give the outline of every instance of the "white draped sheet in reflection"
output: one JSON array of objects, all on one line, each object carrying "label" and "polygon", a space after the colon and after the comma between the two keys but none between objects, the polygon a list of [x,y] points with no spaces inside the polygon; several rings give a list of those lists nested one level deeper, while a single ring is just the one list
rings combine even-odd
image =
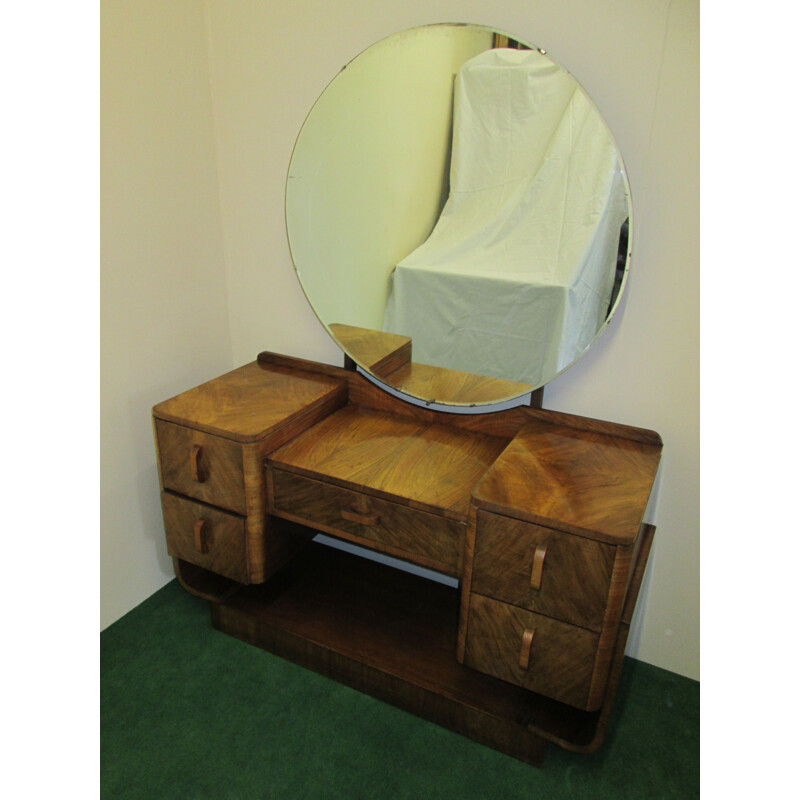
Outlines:
[{"label": "white draped sheet in reflection", "polygon": [[489,50],[466,63],[456,78],[450,196],[430,237],[394,269],[383,330],[412,336],[414,361],[540,386],[576,359],[593,340],[607,315],[614,282],[621,225],[629,215],[627,189],[616,145],[599,114],[568,73],[535,51]]}]

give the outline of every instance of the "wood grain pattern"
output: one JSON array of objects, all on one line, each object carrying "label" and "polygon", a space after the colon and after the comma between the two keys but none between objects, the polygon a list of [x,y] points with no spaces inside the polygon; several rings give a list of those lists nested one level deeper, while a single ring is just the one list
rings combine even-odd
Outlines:
[{"label": "wood grain pattern", "polygon": [[504,514],[613,544],[631,544],[635,541],[655,477],[662,447],[657,445],[535,421],[524,427],[474,489],[473,496],[479,506]]},{"label": "wood grain pattern", "polygon": [[181,559],[173,557],[173,563],[174,571],[179,583],[186,591],[195,596],[213,603],[223,602],[242,588],[242,584],[238,582],[209,571]]},{"label": "wood grain pattern", "polygon": [[258,355],[258,363],[268,369],[300,370],[312,374],[319,374],[347,381],[349,386],[349,403],[431,424],[443,424],[510,440],[521,428],[531,420],[530,412],[536,410],[522,406],[498,412],[458,415],[413,405],[391,395],[359,374],[345,369],[269,352],[263,352]]},{"label": "wood grain pattern", "polygon": [[643,524],[637,541],[642,545],[635,552],[632,576],[617,633],[612,662],[602,705],[596,712],[582,716],[566,712],[563,705],[544,702],[537,706],[529,726],[530,731],[536,731],[539,735],[565,749],[580,753],[596,752],[603,745],[611,717],[625,656],[625,650],[633,614],[645,572],[656,529],[653,525]]},{"label": "wood grain pattern", "polygon": [[505,447],[505,440],[478,434],[469,434],[455,427],[432,424],[373,411],[351,405],[340,410],[267,457],[269,465],[382,498],[406,504],[413,508],[466,522],[472,487]]},{"label": "wood grain pattern", "polygon": [[[162,507],[168,552],[172,557],[185,561],[244,584],[249,582],[246,542],[244,530],[244,519],[240,516],[166,492],[162,496]],[[196,527],[201,520],[202,547],[198,549],[195,535]]]},{"label": "wood grain pattern", "polygon": [[496,412],[456,415],[413,405],[392,396],[357,373],[336,367],[268,352],[258,354],[258,362],[266,369],[282,369],[288,372],[299,371],[313,375],[323,375],[347,382],[349,386],[349,400],[352,404],[366,406],[374,409],[431,423],[445,424],[511,440],[524,426],[537,421],[543,423],[562,426],[582,431],[612,436],[661,447],[662,441],[657,433],[649,430],[596,419],[538,408],[523,406]]},{"label": "wood grain pattern", "polygon": [[267,519],[266,508],[266,491],[264,471],[265,450],[269,449],[276,434],[272,434],[259,442],[239,445],[241,450],[240,456],[244,481],[245,528],[248,556],[249,582],[261,583],[276,571],[295,551],[296,540],[291,537],[282,536],[278,531],[271,530]]},{"label": "wood grain pattern", "polygon": [[660,448],[664,445],[660,435],[654,431],[633,426],[540,408],[530,408],[525,410],[529,422],[538,422],[545,425],[559,426],[589,433],[615,437]]},{"label": "wood grain pattern", "polygon": [[541,543],[535,546],[533,555],[531,572],[530,577],[530,585],[533,590],[537,591],[541,590],[544,565],[548,547],[546,543]]},{"label": "wood grain pattern", "polygon": [[254,362],[157,405],[153,411],[161,488],[243,515],[249,582],[263,582],[298,550],[298,537],[284,535],[279,527],[269,525],[266,516],[266,492],[263,466],[265,455],[346,403],[348,383],[333,376],[298,375],[279,367],[267,368]]},{"label": "wood grain pattern", "polygon": [[536,387],[526,384],[408,361],[390,373],[380,375],[389,386],[429,402],[471,406],[490,403],[499,403],[533,391]]},{"label": "wood grain pattern", "polygon": [[458,607],[458,592],[453,588],[313,543],[298,558],[266,585],[245,588],[224,604],[211,606],[212,621],[216,628],[420,716],[529,763],[540,764],[544,753],[542,739],[528,727],[540,698],[508,683],[459,665],[453,657]]},{"label": "wood grain pattern", "polygon": [[206,479],[206,472],[204,467],[204,463],[201,462],[201,458],[203,451],[201,445],[195,445],[191,448],[190,457],[190,475],[193,481],[197,483],[203,483]]},{"label": "wood grain pattern", "polygon": [[[283,428],[260,442],[242,446],[242,456],[245,481],[245,505],[246,509],[245,528],[247,543],[250,583],[260,583],[266,580],[297,553],[305,544],[302,537],[298,537],[294,531],[288,533],[281,521],[267,517],[267,493],[264,460],[267,452],[281,443],[287,429]],[[294,421],[293,426],[301,423]]]},{"label": "wood grain pattern", "polygon": [[209,547],[209,539],[208,520],[201,518],[195,521],[193,532],[195,548],[199,553],[204,554],[208,553]]},{"label": "wood grain pattern", "polygon": [[[633,567],[633,557],[636,546],[618,546],[616,550],[609,591],[600,638],[598,644],[593,676],[589,694],[589,704],[594,709],[601,705],[606,692],[608,676],[618,635],[619,625],[624,607],[626,590],[629,584]],[[641,538],[641,533],[637,540]]]},{"label": "wood grain pattern", "polygon": [[361,526],[374,527],[380,524],[383,515],[377,513],[356,511],[351,508],[345,507],[340,507],[340,514],[341,518],[349,522],[355,523]]},{"label": "wood grain pattern", "polygon": [[[354,371],[263,353],[257,361],[155,407],[154,416],[168,545],[179,578],[189,591],[214,601],[214,622],[235,636],[258,643],[523,759],[541,759],[544,738],[575,750],[595,748],[603,736],[618,678],[630,619],[653,532],[640,523],[660,458],[661,439],[652,431],[522,406],[499,413],[451,416],[392,397]],[[461,578],[461,590],[421,588],[411,578],[390,576],[373,563],[351,567],[308,541],[317,529]],[[459,388],[443,371],[405,366],[423,382]]]},{"label": "wood grain pattern", "polygon": [[462,568],[460,598],[460,604],[456,650],[456,660],[463,665],[469,616],[469,607],[474,569],[474,557],[477,523],[477,508],[472,504],[469,511],[465,541]]},{"label": "wood grain pattern", "polygon": [[[576,626],[569,625],[535,613],[473,593],[470,599],[470,616],[467,631],[464,664],[480,671],[584,710],[592,710],[587,708],[598,638],[597,634]],[[525,641],[526,631],[530,631],[531,646],[525,667],[521,666],[521,647]]]},{"label": "wood grain pattern", "polygon": [[410,361],[412,356],[412,342],[409,337],[342,324],[336,323],[327,326],[341,347],[355,362],[375,375],[381,377],[394,371]]},{"label": "wood grain pattern", "polygon": [[342,324],[331,324],[329,329],[341,347],[356,363],[382,380],[391,387],[427,402],[461,405],[476,405],[501,402],[534,391],[537,387],[527,384],[419,363],[412,362],[412,341],[409,337]]},{"label": "wood grain pattern", "polygon": [[528,670],[530,666],[531,652],[535,630],[531,628],[526,628],[523,633],[519,661],[519,667],[523,670]]},{"label": "wood grain pattern", "polygon": [[307,525],[330,534],[456,577],[460,575],[465,527],[463,523],[418,510],[284,471],[270,468],[272,492],[269,503],[270,513]]},{"label": "wood grain pattern", "polygon": [[255,361],[215,379],[180,394],[155,406],[153,412],[155,418],[174,422],[239,442],[250,442],[262,438],[324,402],[341,405],[346,401],[347,384],[330,375],[290,373],[284,371],[265,369]]},{"label": "wood grain pattern", "polygon": [[[474,565],[472,579],[472,591],[599,632],[604,622],[616,547],[544,527],[504,517],[480,510],[478,515]],[[539,589],[530,586],[537,548],[542,545],[548,547]]]},{"label": "wood grain pattern", "polygon": [[[241,446],[229,440],[177,424],[156,420],[155,425],[161,468],[163,488],[185,495],[194,499],[216,505],[239,514],[244,514],[246,510],[244,477],[241,450]],[[196,461],[194,454],[197,448],[201,448],[202,454],[203,482],[197,481],[193,474]]]},{"label": "wood grain pattern", "polygon": [[[579,754],[597,751],[605,740],[619,680],[630,623],[656,529],[643,524],[640,549],[619,629],[612,668],[602,708],[590,713],[462,666],[451,658],[458,603],[457,590],[314,544],[266,585],[244,588],[224,604],[211,604],[212,623],[218,629],[440,724],[514,757],[536,764],[542,763],[544,740]],[[366,655],[362,655],[363,642],[373,642]]]}]

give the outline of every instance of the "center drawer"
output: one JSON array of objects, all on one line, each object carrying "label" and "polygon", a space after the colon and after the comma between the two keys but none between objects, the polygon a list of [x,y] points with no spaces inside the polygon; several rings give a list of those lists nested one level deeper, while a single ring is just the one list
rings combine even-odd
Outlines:
[{"label": "center drawer", "polygon": [[282,470],[267,467],[269,513],[297,522],[366,547],[384,552],[445,573],[452,576],[459,576],[466,524],[393,502]]}]

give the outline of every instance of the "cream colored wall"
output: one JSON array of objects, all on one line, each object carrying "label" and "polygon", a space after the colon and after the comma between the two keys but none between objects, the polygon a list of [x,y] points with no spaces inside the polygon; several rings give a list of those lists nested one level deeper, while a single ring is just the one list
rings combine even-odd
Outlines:
[{"label": "cream colored wall", "polygon": [[322,320],[381,330],[389,295],[391,273],[395,266],[430,235],[445,201],[452,123],[454,78],[464,61],[492,46],[492,33],[471,27],[429,26],[418,32],[402,33],[360,55],[325,90],[304,124],[292,156],[286,200],[286,218],[293,260],[311,305]]},{"label": "cream colored wall", "polygon": [[[626,161],[633,195],[635,236],[630,280],[622,306],[608,330],[582,361],[546,389],[544,406],[657,429],[665,440],[664,458],[649,516],[659,531],[636,618],[629,654],[690,677],[699,677],[699,96],[699,10],[697,0],[567,0],[556,4],[540,0],[367,0],[268,2],[261,0],[205,0],[214,118],[206,85],[201,0],[149,2],[104,2],[103,305],[103,605],[108,622],[143,599],[169,577],[159,518],[155,461],[147,416],[151,404],[267,349],[338,364],[342,356],[311,312],[292,270],[284,223],[284,185],[295,137],[315,99],[341,67],[375,41],[402,29],[431,22],[466,21],[503,29],[544,48],[582,83],[609,123]],[[214,139],[216,144],[222,238],[215,204]]]},{"label": "cream colored wall", "polygon": [[228,270],[234,360],[243,364],[263,348],[339,364],[342,357],[309,308],[293,272],[284,225],[284,184],[294,141],[308,111],[329,81],[346,63],[376,40],[406,28],[432,22],[463,21],[484,24],[511,32],[545,49],[577,77],[606,117],[624,156],[632,187],[635,233],[631,273],[624,303],[608,330],[585,358],[546,389],[544,406],[656,429],[665,439],[664,458],[649,515],[659,532],[635,622],[629,654],[690,677],[699,677],[699,166],[699,10],[697,0],[564,0],[556,4],[542,0],[419,0],[265,3],[260,0],[208,0],[221,204]]},{"label": "cream colored wall", "polygon": [[232,367],[232,360],[216,173],[203,3],[187,0],[104,0],[101,9],[101,512],[101,627],[108,625],[174,577],[165,551],[150,411],[157,402]]},{"label": "cream colored wall", "polygon": [[[628,651],[642,660],[699,679],[700,645],[700,583],[699,244],[699,15],[696,1],[677,0],[664,4],[663,45],[659,53],[658,82],[654,88],[643,143],[622,147],[631,177],[636,235],[629,284],[622,310],[588,357],[559,379],[545,396],[548,406],[652,428],[660,433],[666,444],[650,515],[659,528]],[[620,139],[632,138],[611,122]]]}]

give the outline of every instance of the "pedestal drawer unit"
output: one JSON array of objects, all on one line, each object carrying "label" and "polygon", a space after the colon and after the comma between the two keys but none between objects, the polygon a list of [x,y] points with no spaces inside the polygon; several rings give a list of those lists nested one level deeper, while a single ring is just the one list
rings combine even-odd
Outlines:
[{"label": "pedestal drawer unit", "polygon": [[623,591],[630,575],[632,547],[619,548],[541,526],[478,510],[477,515],[464,664],[583,710],[593,710],[603,702],[611,654],[624,599],[624,591],[609,592],[612,585]]},{"label": "pedestal drawer unit", "polygon": [[168,552],[173,558],[177,575],[185,584],[186,572],[181,565],[190,564],[240,584],[261,583],[277,570],[303,542],[285,534],[275,525],[270,525],[266,515],[266,490],[263,467],[265,455],[346,402],[346,385],[334,378],[265,368],[254,362],[156,405],[153,412],[162,496],[162,506]]},{"label": "pedestal drawer unit", "polygon": [[644,502],[649,493],[660,455],[660,441],[643,431],[631,431],[632,439],[609,435],[603,428],[585,422],[583,427],[543,425],[536,421],[523,428],[474,489],[472,522],[468,537],[458,656],[465,665],[582,710],[595,711],[603,705],[623,611],[642,539],[639,534]]}]

